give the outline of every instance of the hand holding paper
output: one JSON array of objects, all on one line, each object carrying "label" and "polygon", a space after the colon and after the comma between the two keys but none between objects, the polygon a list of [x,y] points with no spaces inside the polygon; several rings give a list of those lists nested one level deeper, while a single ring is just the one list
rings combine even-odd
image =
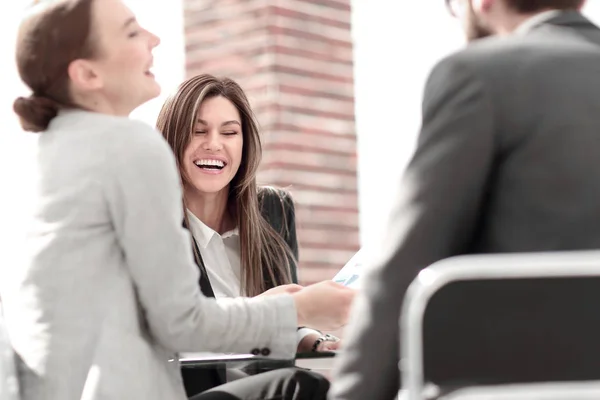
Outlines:
[{"label": "hand holding paper", "polygon": [[333,279],[334,282],[341,284],[345,286],[357,289],[360,285],[360,281],[363,258],[362,257],[362,250],[359,250],[346,264],[338,273]]}]

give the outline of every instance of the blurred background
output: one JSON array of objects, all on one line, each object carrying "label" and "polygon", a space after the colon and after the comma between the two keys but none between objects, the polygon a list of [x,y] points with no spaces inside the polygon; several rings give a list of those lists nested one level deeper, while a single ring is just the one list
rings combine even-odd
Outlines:
[{"label": "blurred background", "polygon": [[[387,0],[146,0],[127,0],[142,24],[161,37],[162,43],[155,52],[155,73],[164,90],[161,96],[136,110],[132,116],[153,125],[162,101],[187,77],[202,73],[231,77],[239,82],[249,96],[262,128],[264,156],[258,182],[289,188],[295,200],[300,251],[300,278],[303,283],[332,278],[360,247],[371,247],[380,241],[391,202],[399,184],[400,176],[412,153],[419,128],[422,90],[429,71],[440,58],[464,45],[459,25],[447,13],[442,0],[406,2]],[[0,247],[4,265],[10,267],[11,254],[19,250],[15,240],[22,228],[20,210],[29,197],[21,183],[30,178],[34,157],[29,147],[32,136],[21,131],[11,105],[15,97],[28,94],[19,80],[13,59],[17,25],[28,0],[12,0],[1,4],[0,24],[4,27],[0,42],[0,118],[2,129],[0,136]],[[600,22],[600,0],[589,0],[584,12],[596,22]]]}]

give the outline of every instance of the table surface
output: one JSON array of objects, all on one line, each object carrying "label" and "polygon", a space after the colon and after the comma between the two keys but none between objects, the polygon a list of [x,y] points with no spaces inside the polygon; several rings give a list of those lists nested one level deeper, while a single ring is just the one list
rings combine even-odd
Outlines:
[{"label": "table surface", "polygon": [[196,356],[193,354],[184,354],[180,359],[181,366],[184,368],[206,368],[251,369],[257,372],[294,366],[309,369],[318,372],[330,370],[335,358],[336,352],[325,352],[321,353],[297,353],[295,360],[275,359],[260,355],[256,356],[251,354],[216,354],[200,353]]}]

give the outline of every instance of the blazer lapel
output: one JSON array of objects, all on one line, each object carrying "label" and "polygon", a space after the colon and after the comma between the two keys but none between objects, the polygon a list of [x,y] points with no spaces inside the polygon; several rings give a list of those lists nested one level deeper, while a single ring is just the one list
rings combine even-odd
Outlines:
[{"label": "blazer lapel", "polygon": [[196,263],[200,271],[200,276],[199,283],[202,293],[207,297],[215,297],[206,269],[204,265],[203,260],[196,241],[194,237],[193,239],[194,251],[197,256]]}]

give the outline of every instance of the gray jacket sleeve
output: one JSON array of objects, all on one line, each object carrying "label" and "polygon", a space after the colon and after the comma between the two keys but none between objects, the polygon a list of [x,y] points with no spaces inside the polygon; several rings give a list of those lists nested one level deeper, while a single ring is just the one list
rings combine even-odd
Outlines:
[{"label": "gray jacket sleeve", "polygon": [[170,148],[158,133],[144,124],[132,122],[128,130],[119,134],[125,136],[109,147],[111,164],[106,174],[105,191],[115,230],[152,335],[163,346],[178,353],[199,351],[248,353],[257,348],[270,348],[272,356],[291,358],[296,347],[296,312],[293,300],[289,295],[271,296],[251,299],[243,298],[215,300],[203,297],[198,286],[198,270],[193,261],[190,235],[183,227],[182,194],[176,164]]}]

